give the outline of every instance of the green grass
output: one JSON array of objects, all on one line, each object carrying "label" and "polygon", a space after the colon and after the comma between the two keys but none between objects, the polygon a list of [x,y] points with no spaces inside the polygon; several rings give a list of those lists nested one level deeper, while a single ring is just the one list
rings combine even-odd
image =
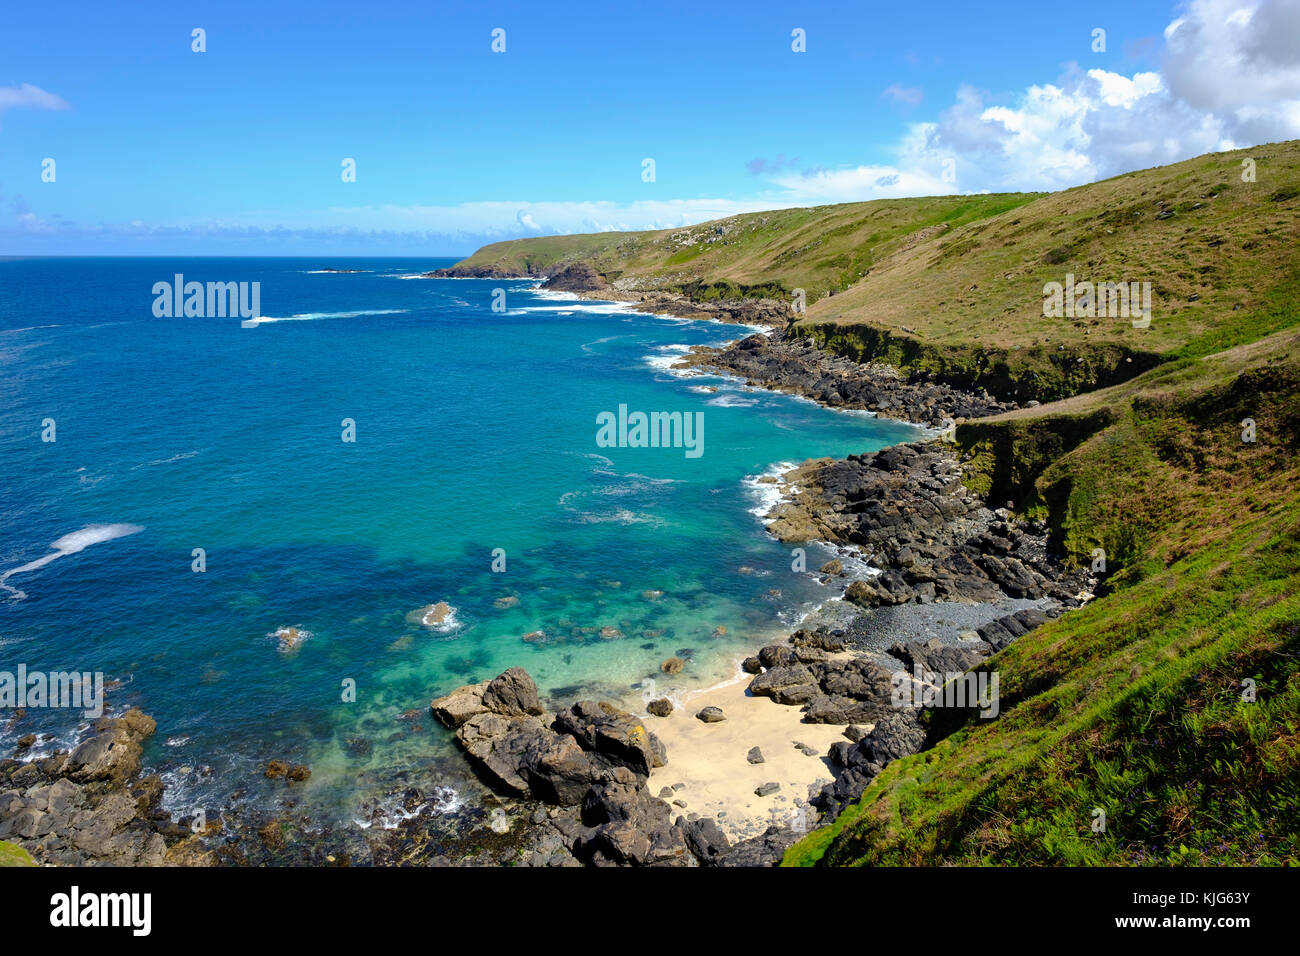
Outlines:
[{"label": "green grass", "polygon": [[804,288],[808,302],[815,302],[831,291],[840,292],[862,279],[875,263],[890,256],[924,230],[947,231],[1024,205],[1039,195],[1025,193],[895,200],[788,209],[740,215],[689,227],[659,231],[528,238],[487,245],[456,265],[468,270],[488,266],[523,274],[547,273],[574,261],[587,261],[610,279],[637,289],[680,292],[687,294],[789,298],[795,288]]},{"label": "green grass", "polygon": [[[1205,156],[1055,193],[895,200],[749,214],[678,230],[531,239],[486,246],[464,263],[533,274],[585,260],[623,288],[676,291],[697,298],[773,297],[803,287],[810,307],[792,329],[832,352],[1020,402],[1048,403],[958,426],[967,484],[982,494],[1044,519],[1073,562],[1104,548],[1109,569],[1095,601],[1033,632],[981,666],[1000,672],[1003,714],[990,723],[947,713],[925,717],[954,731],[929,751],[891,764],[834,826],[814,832],[787,853],[786,864],[1300,864],[1300,493],[1300,140]],[[1042,287],[1070,272],[1079,280],[1150,281],[1153,312],[1148,329],[1121,318],[1045,318]],[[1258,442],[1240,440],[1242,418],[1256,420]],[[1241,161],[1256,160],[1256,182],[1240,180]],[[1104,834],[1091,830],[1095,807],[1108,816]],[[1254,703],[1240,697],[1246,678],[1257,686]]]},{"label": "green grass", "polygon": [[0,841],[0,868],[7,867],[23,867],[36,866],[35,862],[25,849],[15,844],[5,841]]},{"label": "green grass", "polygon": [[[1295,333],[1281,333],[1228,354],[1156,371],[1134,383],[1127,401],[1112,404],[1113,421],[1039,457],[1043,435],[1066,436],[1058,416],[1005,421],[1002,444],[993,443],[987,423],[959,428],[958,439],[979,456],[966,464],[973,481],[986,480],[1008,455],[1025,463],[1020,491],[1046,511],[1056,536],[1082,561],[1099,545],[1107,551],[1106,589],[1095,601],[1028,635],[980,667],[999,672],[1002,714],[995,722],[966,719],[933,749],[890,765],[832,827],[812,833],[786,855],[788,865],[1049,864],[1127,865],[1158,864],[1253,865],[1300,864],[1300,500],[1300,350]],[[1257,420],[1257,443],[1242,442],[1239,422],[1245,416]],[[1091,831],[1094,807],[1106,814],[1105,833]],[[1254,680],[1256,701],[1241,700],[1244,680]]]}]

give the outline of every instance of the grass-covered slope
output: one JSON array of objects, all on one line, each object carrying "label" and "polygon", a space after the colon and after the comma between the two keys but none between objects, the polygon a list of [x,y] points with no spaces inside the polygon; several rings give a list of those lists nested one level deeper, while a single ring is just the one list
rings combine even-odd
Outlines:
[{"label": "grass-covered slope", "polygon": [[[931,750],[891,764],[834,826],[814,833],[787,853],[787,864],[1241,864],[1300,863],[1300,493],[1300,333],[1291,330],[1224,354],[1149,373],[1107,404],[1110,422],[1069,433],[1057,414],[959,428],[958,439],[978,456],[969,463],[974,482],[990,480],[1000,457],[987,453],[990,431],[1015,429],[1000,454],[1054,440],[1080,443],[1058,455],[1023,454],[1020,494],[1048,513],[1057,533],[1082,560],[1104,547],[1108,570],[1105,593],[1092,603],[1024,637],[981,667],[999,672],[1002,712],[997,721],[970,720]],[[1254,419],[1257,441],[1242,441],[1242,420]],[[1105,813],[1105,832],[1092,831],[1095,807]],[[1242,700],[1247,679],[1254,682],[1254,701]]]},{"label": "grass-covered slope", "polygon": [[[683,292],[693,298],[788,297],[796,287],[806,290],[808,308],[793,329],[832,351],[864,361],[878,360],[961,387],[988,390],[1001,399],[1052,401],[1126,381],[1169,359],[1221,350],[1285,327],[1300,247],[1300,140],[1205,156],[1051,194],[1012,194],[889,200],[748,214],[675,230],[524,239],[488,245],[455,267],[466,272],[491,268],[513,274],[541,274],[583,260],[623,289]],[[1065,280],[1068,272],[1078,281],[1151,283],[1151,325],[1136,329],[1128,318],[1048,318],[1043,315],[1043,286]],[[1254,161],[1254,181],[1242,181],[1245,159]]]},{"label": "grass-covered slope", "polygon": [[[879,202],[756,214],[669,232],[524,240],[484,248],[467,263],[535,274],[582,258],[625,288],[668,289],[695,295],[773,295],[802,286],[811,306],[793,329],[836,353],[1039,405],[958,427],[967,483],[993,501],[1048,519],[1055,539],[1076,562],[1104,550],[1108,569],[1096,600],[1033,632],[981,665],[1000,674],[1001,716],[992,722],[941,711],[925,716],[935,730],[953,730],[931,750],[888,765],[856,806],[788,851],[789,864],[1098,863],[1300,864],[1300,305],[1300,141],[1205,156],[1057,193]],[[1078,280],[1152,283],[1151,325],[1136,329],[1128,318],[1050,318],[1043,315],[1043,285]],[[1254,420],[1256,442],[1242,441],[1244,419]],[[1254,160],[1254,181],[1242,180],[1244,159]],[[1093,832],[1098,809],[1106,815],[1105,831]]]},{"label": "grass-covered slope", "polygon": [[689,227],[647,232],[609,232],[590,235],[540,237],[496,243],[482,248],[454,268],[465,272],[493,267],[503,273],[546,274],[577,261],[589,263],[609,280],[631,289],[674,291],[705,295],[789,297],[795,288],[804,288],[808,303],[858,282],[875,264],[908,247],[970,223],[1021,206],[1039,194],[1000,194],[878,201],[745,214]]}]

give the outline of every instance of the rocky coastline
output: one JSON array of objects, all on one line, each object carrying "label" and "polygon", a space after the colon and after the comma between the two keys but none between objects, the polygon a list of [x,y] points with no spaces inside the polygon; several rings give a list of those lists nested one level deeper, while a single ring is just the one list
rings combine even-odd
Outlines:
[{"label": "rocky coastline", "polygon": [[0,840],[20,845],[38,865],[93,866],[195,865],[208,862],[206,851],[196,843],[194,831],[177,823],[159,805],[164,783],[159,775],[141,773],[142,742],[154,733],[156,725],[152,718],[133,707],[119,717],[98,718],[87,737],[72,750],[33,760],[0,759]]},{"label": "rocky coastline", "polygon": [[542,290],[576,294],[580,297],[628,303],[634,311],[682,318],[778,328],[787,325],[791,314],[788,302],[770,298],[732,298],[698,299],[682,293],[656,289],[638,289],[625,282],[609,280],[588,263],[576,262],[547,274],[541,272],[525,274],[492,266],[455,266],[422,273],[422,278],[538,279]]},{"label": "rocky coastline", "polygon": [[[518,667],[433,700],[429,712],[452,732],[479,779],[498,797],[453,822],[480,835],[462,842],[413,809],[408,819],[356,855],[303,849],[296,862],[459,865],[600,866],[773,866],[807,830],[830,823],[890,761],[931,747],[955,721],[927,719],[927,708],[899,704],[900,673],[909,699],[923,699],[1039,625],[1089,599],[1095,583],[1084,570],[1067,567],[1053,554],[1043,524],[1014,517],[1011,504],[986,503],[965,485],[954,445],[932,440],[897,445],[872,454],[811,461],[772,479],[783,493],[766,518],[770,533],[793,546],[820,540],[841,552],[818,572],[842,584],[846,616],[811,617],[783,643],[765,645],[743,663],[747,696],[798,709],[804,724],[843,727],[841,738],[821,756],[826,772],[804,795],[794,794],[792,821],[737,840],[709,813],[691,812],[672,786],[653,794],[650,777],[672,757],[653,729],[674,710],[669,700],[650,701],[641,715],[606,701],[580,700],[547,710],[528,672]],[[141,742],[155,730],[152,719],[134,709],[117,718],[103,718],[72,752],[30,761],[0,760],[0,838],[25,848],[37,863],[61,865],[165,865],[282,862],[284,822],[273,819],[211,826],[199,834],[159,808],[162,779],[140,773]],[[751,385],[799,394],[833,407],[863,409],[887,417],[936,426],[1015,407],[927,380],[908,380],[893,369],[841,360],[780,332],[746,337],[721,349],[695,349],[681,364],[741,376]],[[618,298],[593,270],[570,267],[547,280],[549,288]],[[748,300],[754,312],[734,311],[730,320],[750,322],[768,306]],[[727,718],[715,706],[690,716],[709,723]],[[669,311],[655,295],[637,299],[646,311]],[[764,759],[756,746],[735,757],[756,765]],[[780,787],[764,783],[755,794],[765,800]],[[418,805],[427,796],[412,786],[410,802]]]},{"label": "rocky coastline", "polygon": [[[954,721],[927,721],[924,707],[899,706],[901,691],[910,700],[943,699],[943,687],[1031,630],[1090,599],[1095,581],[1086,570],[1068,567],[1052,551],[1043,522],[1016,520],[1011,502],[993,508],[965,486],[953,445],[932,441],[900,444],[872,454],[811,461],[777,478],[783,497],[767,516],[769,532],[790,544],[824,541],[869,564],[869,574],[846,575],[844,559],[827,562],[820,573],[844,580],[844,600],[856,610],[849,620],[799,628],[786,643],[765,646],[742,664],[751,675],[746,694],[800,709],[803,723],[842,725],[844,741],[832,744],[825,758],[833,776],[811,787],[807,800],[797,797],[795,822],[731,844],[716,819],[696,813],[674,813],[672,789],[652,795],[648,776],[671,757],[649,727],[672,708],[652,700],[645,716],[630,715],[607,702],[582,702],[553,714],[542,711],[526,673],[516,668],[488,683],[465,687],[433,702],[434,714],[455,732],[471,761],[512,795],[552,804],[544,852],[529,856],[537,864],[774,866],[807,829],[831,823],[890,761],[927,749],[952,730]],[[745,377],[747,384],[805,395],[832,407],[865,409],[884,416],[935,426],[1010,410],[1016,406],[923,380],[908,380],[892,368],[840,360],[779,331],[772,335],[754,335],[719,349],[695,349],[681,364]],[[494,702],[504,695],[488,689],[506,684],[524,688],[522,713]],[[761,798],[776,791],[765,784],[756,791]],[[751,763],[763,760],[755,747],[747,755]]]}]

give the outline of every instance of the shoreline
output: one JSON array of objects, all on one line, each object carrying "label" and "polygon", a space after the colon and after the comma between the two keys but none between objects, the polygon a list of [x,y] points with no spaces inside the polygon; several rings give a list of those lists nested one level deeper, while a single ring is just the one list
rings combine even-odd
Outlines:
[{"label": "shoreline", "polygon": [[[668,716],[647,716],[645,698],[630,690],[621,700],[637,714],[605,715],[628,730],[633,719],[664,756],[658,764],[646,758],[644,780],[629,786],[647,816],[676,815],[671,837],[660,825],[655,839],[674,845],[673,862],[691,855],[721,861],[724,848],[735,865],[769,865],[835,805],[825,794],[843,793],[844,751],[873,734],[882,711],[882,682],[900,663],[892,645],[924,640],[933,632],[904,613],[880,623],[885,633],[870,650],[840,638],[869,629],[872,600],[884,594],[883,606],[903,603],[874,587],[867,600],[830,597],[748,659],[732,658],[733,678],[679,690],[679,702]],[[937,425],[943,412],[997,413],[987,398],[927,384],[918,390],[881,365],[846,369],[843,359],[787,341],[778,325],[731,340],[717,347],[697,346],[665,370],[696,368],[756,388],[786,392],[830,409],[901,419],[923,429]],[[817,469],[845,464],[847,460],[809,459],[786,471],[775,464],[755,479],[774,486],[776,496],[759,516],[765,534],[803,546],[819,545],[839,555],[816,571],[845,585],[846,593],[862,581],[877,581],[895,568],[829,525],[796,520],[835,506],[805,492]],[[592,850],[592,843],[611,838],[582,813],[556,808],[526,783],[495,809],[516,822],[504,831],[490,823],[503,853],[531,851],[532,865],[573,865],[577,852],[588,854],[584,862],[648,862],[616,847]],[[418,806],[369,847],[374,861],[406,862],[381,852],[381,847],[449,828],[471,842],[493,802],[491,796],[482,807],[462,807],[456,820]],[[274,807],[235,824],[219,860],[195,846],[186,828],[170,823],[169,836],[184,836],[187,863],[239,863],[254,838],[274,853],[267,831],[281,816]],[[756,323],[707,312],[675,315],[640,293],[614,294],[616,290],[543,289],[536,290],[587,301],[626,302],[643,314],[755,328]],[[336,843],[367,842],[364,834],[321,834],[308,851],[320,855]],[[1012,608],[976,601],[988,624]],[[807,632],[802,623],[823,620],[810,643],[792,645],[792,638]],[[707,723],[695,716],[706,707],[720,708],[726,719]],[[859,684],[845,696],[832,691],[843,686],[845,672]],[[801,671],[785,684],[771,676],[787,670]],[[881,394],[905,399],[878,408]],[[489,755],[501,738],[483,736]],[[470,767],[484,756],[468,745]],[[608,774],[624,758],[618,754],[601,771]],[[761,763],[747,759],[752,747],[762,751]],[[956,640],[972,641],[973,626]],[[584,748],[592,743],[571,727]],[[844,574],[845,563],[856,566],[856,574]],[[975,662],[968,652],[961,660],[967,667]],[[765,678],[763,693],[752,691]],[[826,386],[838,400],[827,400]]]},{"label": "shoreline", "polygon": [[[586,863],[678,866],[683,842],[700,865],[776,865],[787,848],[812,829],[831,823],[889,761],[927,748],[927,734],[911,705],[899,705],[891,692],[901,672],[915,702],[926,693],[921,673],[961,674],[1043,622],[1092,598],[1083,576],[1060,567],[1048,553],[1044,524],[1016,521],[1007,509],[993,508],[966,488],[952,448],[939,441],[901,442],[871,455],[808,460],[772,478],[781,492],[761,518],[768,533],[788,543],[819,544],[843,556],[823,565],[820,572],[845,581],[844,597],[825,600],[795,631],[744,661],[736,677],[672,700],[657,700],[631,714],[614,708],[604,718],[634,726],[659,756],[642,766],[645,774],[623,779],[625,805],[614,816],[626,819],[642,842],[640,849],[609,845],[609,817],[587,812],[608,798],[607,777],[597,777],[573,823],[571,850]],[[859,409],[924,425],[995,414],[1014,406],[929,382],[913,384],[883,365],[845,367],[845,360],[786,338],[778,331],[694,351],[672,368],[706,367],[713,374],[744,377],[744,385],[794,393],[835,410]],[[887,532],[876,542],[853,527],[860,510],[843,496],[860,501],[864,480],[868,498],[878,496],[886,506],[871,521]],[[757,367],[727,360],[739,353],[763,353]],[[765,378],[764,371],[787,372],[792,365],[806,379]],[[566,290],[580,298],[606,300],[604,291]],[[617,753],[600,753],[597,746],[586,759],[620,761]],[[909,502],[891,511],[893,494],[903,491]],[[518,766],[527,777],[540,771],[525,758]],[[846,559],[858,565],[863,577],[845,575]],[[827,372],[834,399],[818,390]],[[725,716],[703,719],[705,708],[719,708]],[[762,751],[762,762],[750,763],[751,747]],[[493,742],[514,749],[509,733]]]}]

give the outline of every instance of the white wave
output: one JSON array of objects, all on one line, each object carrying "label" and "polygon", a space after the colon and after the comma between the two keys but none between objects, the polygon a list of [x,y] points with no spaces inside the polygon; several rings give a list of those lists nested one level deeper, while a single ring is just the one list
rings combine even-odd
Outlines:
[{"label": "white wave", "polygon": [[763,478],[777,478],[796,467],[796,462],[781,462],[772,466],[760,475],[746,476],[741,482],[758,504],[749,509],[750,513],[761,519],[766,526],[768,513],[778,504],[785,500],[784,486],[778,481],[762,481]]},{"label": "white wave", "polygon": [[638,473],[632,472],[618,476],[624,478],[631,479],[652,484],[672,484],[684,482],[686,479],[662,478],[656,478]]},{"label": "white wave", "polygon": [[716,397],[705,402],[705,405],[721,407],[746,407],[758,405],[758,399],[746,398],[733,394],[727,394],[723,393]]},{"label": "white wave", "polygon": [[381,310],[357,310],[345,312],[322,312],[297,314],[283,317],[265,316],[260,316],[244,321],[253,326],[263,324],[287,321],[305,321],[338,318],[350,318],[373,315],[402,314],[410,311],[405,309],[383,309]]},{"label": "white wave", "polygon": [[612,469],[614,465],[613,461],[608,457],[595,453],[586,453],[571,451],[565,451],[564,454],[569,455],[575,455],[600,462],[602,469]]},{"label": "white wave", "polygon": [[281,626],[265,636],[277,639],[279,653],[288,654],[298,649],[301,645],[314,636],[309,630],[296,626]]},{"label": "white wave", "polygon": [[32,562],[5,572],[0,577],[0,587],[9,592],[18,600],[27,597],[23,592],[6,584],[7,579],[13,575],[34,571],[61,557],[79,552],[90,546],[137,533],[145,529],[141,526],[123,523],[89,525],[59,538],[50,544],[52,552]]},{"label": "white wave", "polygon": [[137,470],[141,468],[177,462],[191,458],[199,454],[198,450],[188,452],[179,454],[163,459],[157,459],[132,466],[131,470]]},{"label": "white wave", "polygon": [[63,327],[58,324],[47,324],[35,326],[0,330],[0,333],[7,334],[12,334],[29,331]]},{"label": "white wave", "polygon": [[519,311],[523,313],[538,313],[573,314],[577,312],[600,315],[613,315],[627,313],[630,309],[630,304],[621,302],[594,302],[576,301],[562,305],[534,305],[522,306]]},{"label": "white wave", "polygon": [[353,823],[361,829],[369,829],[376,826],[383,830],[395,829],[403,822],[414,818],[427,811],[441,815],[452,813],[463,807],[463,801],[459,793],[451,787],[437,786],[431,798],[408,810],[404,804],[404,797],[396,795],[377,799],[369,809],[369,820],[363,816],[354,816]]},{"label": "white wave", "polygon": [[649,367],[679,378],[690,378],[699,377],[706,373],[696,368],[675,368],[685,355],[689,353],[693,346],[680,344],[670,344],[657,347],[656,354],[645,355],[643,359]]},{"label": "white wave", "polygon": [[601,513],[587,512],[580,512],[575,514],[575,519],[578,523],[587,524],[615,523],[622,525],[646,524],[654,526],[659,526],[663,524],[663,519],[651,514],[635,512],[627,509],[621,509],[614,512]]},{"label": "white wave", "polygon": [[356,270],[354,269],[346,270],[324,269],[322,270],[304,270],[302,274],[341,274],[368,273],[373,270]]},{"label": "white wave", "polygon": [[[591,346],[602,344],[626,337],[626,335],[611,335],[580,345],[580,349],[584,352],[590,353],[593,351]],[[561,315],[572,314],[571,312],[562,312]]]}]

